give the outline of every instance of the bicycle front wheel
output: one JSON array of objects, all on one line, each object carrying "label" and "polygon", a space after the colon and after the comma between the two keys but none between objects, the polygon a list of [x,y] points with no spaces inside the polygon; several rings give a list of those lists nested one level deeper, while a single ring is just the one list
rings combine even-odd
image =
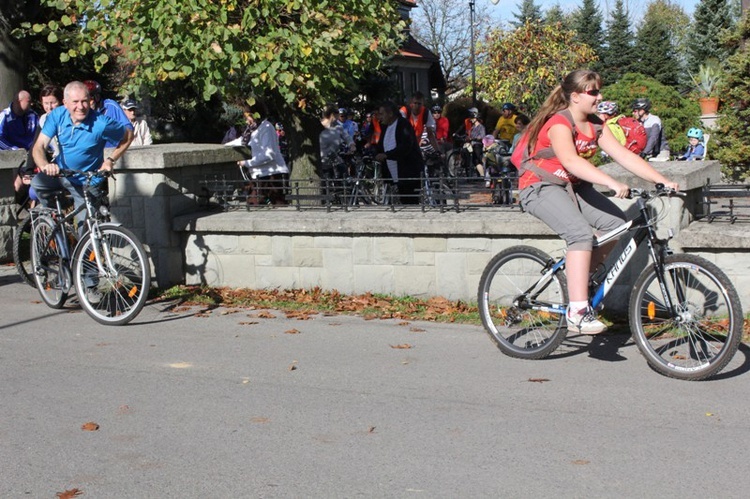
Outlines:
[{"label": "bicycle front wheel", "polygon": [[29,215],[16,227],[13,236],[13,242],[12,249],[14,262],[18,273],[24,282],[32,287],[36,287],[36,283],[33,276],[31,241],[31,215]]},{"label": "bicycle front wheel", "polygon": [[122,325],[128,323],[139,314],[147,299],[150,286],[150,273],[148,260],[143,246],[134,234],[125,228],[114,226],[101,226],[102,239],[97,241],[87,233],[79,243],[73,261],[73,272],[76,290],[82,308],[97,322],[107,325]]},{"label": "bicycle front wheel", "polygon": [[490,260],[481,277],[478,294],[478,305],[481,319],[486,330],[502,352],[512,357],[527,359],[539,359],[550,355],[565,338],[567,330],[564,312],[568,299],[566,280],[563,271],[555,272],[545,283],[540,281],[551,257],[538,249],[527,246],[515,246],[502,251]]},{"label": "bicycle front wheel", "polygon": [[70,277],[69,270],[64,260],[58,239],[55,234],[55,222],[47,216],[39,216],[35,221],[32,235],[31,254],[34,280],[41,297],[45,304],[54,309],[62,308],[67,298],[70,287]]},{"label": "bicycle front wheel", "polygon": [[685,380],[702,380],[719,372],[728,364],[736,352],[741,341],[743,325],[743,316],[740,299],[729,278],[716,266],[703,258],[693,255],[680,254],[666,257],[664,267],[664,291],[668,296],[674,308],[673,312],[669,310],[654,267],[650,266],[641,273],[630,296],[630,324],[634,341],[652,369],[667,376]]}]

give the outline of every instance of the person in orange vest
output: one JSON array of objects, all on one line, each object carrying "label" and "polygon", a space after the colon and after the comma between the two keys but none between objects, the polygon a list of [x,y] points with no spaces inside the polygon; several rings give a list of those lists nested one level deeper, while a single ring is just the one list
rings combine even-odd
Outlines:
[{"label": "person in orange vest", "polygon": [[414,130],[417,140],[420,141],[424,132],[427,131],[427,139],[435,151],[441,151],[435,134],[436,128],[435,120],[429,110],[424,106],[424,96],[421,92],[417,91],[412,96],[407,106],[401,107],[401,114],[408,119]]}]

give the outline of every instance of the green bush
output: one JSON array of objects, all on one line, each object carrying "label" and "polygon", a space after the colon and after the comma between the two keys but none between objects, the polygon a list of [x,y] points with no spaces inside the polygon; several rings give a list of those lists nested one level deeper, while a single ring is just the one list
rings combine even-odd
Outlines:
[{"label": "green bush", "polygon": [[652,104],[651,113],[656,115],[661,119],[670,148],[673,155],[679,154],[685,150],[688,144],[686,136],[687,130],[692,127],[701,127],[699,106],[695,100],[688,98],[684,98],[672,87],[666,86],[654,79],[637,73],[627,73],[617,83],[605,86],[602,91],[604,100],[614,101],[618,103],[621,113],[629,115],[632,103],[636,98],[643,97],[649,98]]}]

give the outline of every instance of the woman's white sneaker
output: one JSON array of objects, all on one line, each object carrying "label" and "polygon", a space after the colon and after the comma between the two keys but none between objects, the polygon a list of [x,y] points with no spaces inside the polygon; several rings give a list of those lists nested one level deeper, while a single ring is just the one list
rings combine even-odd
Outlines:
[{"label": "woman's white sneaker", "polygon": [[598,334],[607,330],[607,326],[598,319],[595,313],[590,307],[574,312],[573,313],[569,307],[566,313],[566,319],[569,331],[591,335]]}]

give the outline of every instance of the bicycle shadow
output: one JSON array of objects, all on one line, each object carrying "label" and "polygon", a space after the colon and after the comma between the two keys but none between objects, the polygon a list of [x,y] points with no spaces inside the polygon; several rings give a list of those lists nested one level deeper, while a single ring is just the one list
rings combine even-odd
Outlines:
[{"label": "bicycle shadow", "polygon": [[[562,359],[587,353],[590,357],[600,360],[611,362],[617,362],[627,360],[635,356],[625,356],[620,350],[627,347],[630,351],[638,352],[627,326],[615,327],[606,333],[598,335],[580,335],[568,336],[558,348],[556,352],[549,356],[548,359]],[[750,346],[745,343],[741,343],[736,354],[725,370],[705,380],[706,381],[715,381],[727,379],[742,375],[750,371]],[[742,362],[738,361],[742,353]]]}]

